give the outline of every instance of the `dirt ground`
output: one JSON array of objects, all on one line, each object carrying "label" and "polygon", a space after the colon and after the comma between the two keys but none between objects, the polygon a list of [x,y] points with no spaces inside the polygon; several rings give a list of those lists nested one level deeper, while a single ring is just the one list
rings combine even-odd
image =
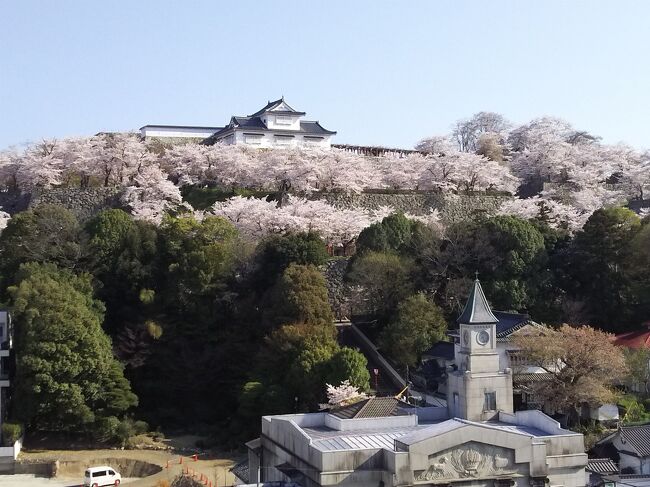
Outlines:
[{"label": "dirt ground", "polygon": [[[171,439],[164,441],[172,448],[168,451],[146,450],[49,450],[25,451],[20,454],[19,461],[28,462],[50,461],[59,460],[62,464],[70,462],[79,462],[79,468],[66,468],[54,479],[36,478],[32,477],[32,483],[26,480],[25,476],[0,476],[0,487],[12,485],[28,485],[54,487],[80,485],[83,480],[83,470],[88,466],[94,464],[96,460],[109,458],[138,460],[162,466],[162,472],[140,479],[129,479],[128,487],[155,487],[159,480],[171,480],[188,468],[212,482],[213,486],[223,487],[235,485],[235,477],[228,471],[239,459],[226,455],[213,453],[200,455],[199,460],[195,462],[187,452],[183,454],[181,464],[181,456],[175,451],[182,451],[195,443],[197,437],[185,436]],[[10,481],[12,477],[16,480],[15,484]]]},{"label": "dirt ground", "polygon": [[[81,485],[78,481],[70,479],[52,479],[34,476],[34,475],[23,474],[21,475],[0,475],[0,487],[78,487]],[[120,485],[132,485],[137,479],[123,479]]]}]

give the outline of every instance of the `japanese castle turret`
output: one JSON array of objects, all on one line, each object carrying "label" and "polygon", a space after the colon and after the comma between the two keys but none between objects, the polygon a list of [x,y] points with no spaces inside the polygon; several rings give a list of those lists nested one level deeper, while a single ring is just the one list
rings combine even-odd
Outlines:
[{"label": "japanese castle turret", "polygon": [[307,113],[293,109],[283,98],[270,101],[262,108],[249,116],[232,116],[228,124],[224,127],[206,126],[146,125],[140,128],[140,133],[144,139],[157,139],[165,143],[199,142],[208,145],[218,144],[229,145],[241,145],[262,148],[308,148],[331,149],[331,139],[337,132],[326,129],[317,121],[303,119]]}]

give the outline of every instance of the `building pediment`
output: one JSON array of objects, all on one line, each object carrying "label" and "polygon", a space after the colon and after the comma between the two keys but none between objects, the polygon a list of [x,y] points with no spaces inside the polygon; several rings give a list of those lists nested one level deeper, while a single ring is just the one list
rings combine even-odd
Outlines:
[{"label": "building pediment", "polygon": [[427,456],[427,468],[412,471],[415,484],[419,484],[466,479],[486,479],[502,477],[511,477],[524,476],[528,474],[527,464],[516,464],[515,459],[515,451],[509,448],[497,447],[489,444],[477,442],[467,442],[467,443]]},{"label": "building pediment", "polygon": [[[408,452],[413,471],[423,471],[429,468],[431,458],[436,458],[449,452],[470,445],[489,444],[493,451],[509,450],[514,452],[513,462],[519,464],[535,463],[535,474],[546,471],[546,466],[544,462],[540,463],[533,460],[546,458],[547,453],[546,444],[542,442],[535,442],[531,439],[546,433],[531,427],[499,423],[472,422],[464,420],[452,419],[396,439],[397,451]],[[483,451],[480,447],[479,452]]]}]

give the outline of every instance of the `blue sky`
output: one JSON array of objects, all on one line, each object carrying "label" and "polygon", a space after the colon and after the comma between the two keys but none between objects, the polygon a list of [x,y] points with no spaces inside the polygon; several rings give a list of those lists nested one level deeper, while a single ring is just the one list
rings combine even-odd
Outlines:
[{"label": "blue sky", "polygon": [[498,111],[517,124],[542,115],[560,116],[610,142],[624,141],[642,149],[650,146],[650,1],[523,1],[353,1],[144,1],[5,0],[0,2],[0,148],[40,139],[135,129],[145,124],[224,125],[231,115],[251,114],[271,99],[284,95],[290,104],[338,133],[336,142],[410,147],[424,136],[448,132],[453,121],[483,110]]}]

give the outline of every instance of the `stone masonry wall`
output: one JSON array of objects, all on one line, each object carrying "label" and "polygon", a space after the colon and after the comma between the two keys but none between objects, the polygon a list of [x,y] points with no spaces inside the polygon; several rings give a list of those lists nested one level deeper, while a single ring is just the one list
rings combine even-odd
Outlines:
[{"label": "stone masonry wall", "polygon": [[[351,193],[333,192],[314,193],[308,196],[310,199],[323,200],[334,207],[344,209],[360,208],[375,209],[386,206],[392,207],[396,210],[416,215],[426,215],[433,209],[438,209],[443,223],[451,223],[470,218],[481,213],[493,214],[504,200],[510,197],[483,194],[459,195],[449,193],[429,192],[386,193],[378,192]],[[11,214],[45,203],[62,205],[74,212],[81,221],[86,220],[103,209],[121,207],[119,199],[122,189],[118,187],[75,188],[67,187],[44,190],[36,190],[32,193],[0,192],[0,207]]]},{"label": "stone masonry wall", "polygon": [[335,319],[339,320],[349,318],[351,313],[350,306],[350,299],[351,293],[348,285],[345,281],[345,276],[349,262],[349,258],[336,258],[329,261],[321,267],[321,271],[325,277],[328,290],[328,297]]},{"label": "stone masonry wall", "polygon": [[431,192],[393,193],[368,192],[352,194],[332,192],[334,193],[315,193],[310,196],[311,199],[323,200],[335,207],[348,209],[355,208],[377,209],[383,206],[390,206],[396,210],[417,215],[426,215],[433,209],[438,209],[443,222],[450,223],[470,218],[479,213],[493,214],[497,210],[503,201],[508,200],[509,196],[489,195],[484,194],[458,195],[449,193]]},{"label": "stone masonry wall", "polygon": [[121,207],[119,199],[122,189],[117,187],[68,188],[55,188],[47,190],[39,190],[32,193],[28,207],[33,207],[40,204],[58,204],[72,211],[80,221],[85,221],[103,209]]}]

